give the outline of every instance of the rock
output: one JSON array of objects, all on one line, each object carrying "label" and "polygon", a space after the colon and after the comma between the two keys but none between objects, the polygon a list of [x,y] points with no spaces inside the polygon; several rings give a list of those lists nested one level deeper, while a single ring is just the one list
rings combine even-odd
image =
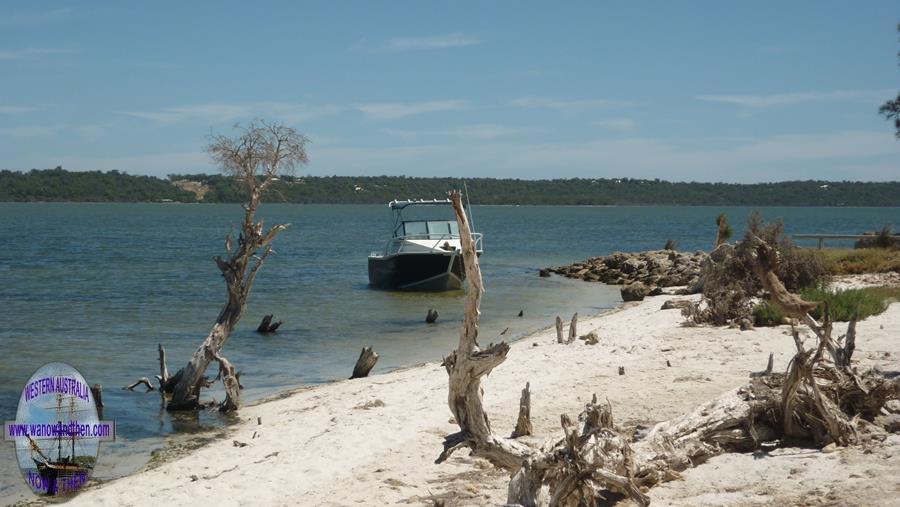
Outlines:
[{"label": "rock", "polygon": [[623,273],[627,274],[631,274],[636,272],[642,268],[642,263],[638,260],[634,258],[628,258],[622,265],[620,269]]},{"label": "rock", "polygon": [[654,288],[650,290],[647,294],[649,296],[658,296],[663,294],[663,291],[661,287],[654,287]]},{"label": "rock", "polygon": [[750,319],[745,317],[745,318],[740,319],[739,326],[739,327],[741,331],[745,331],[749,330],[753,328],[753,324],[750,320]]},{"label": "rock", "polygon": [[642,301],[649,291],[645,285],[639,282],[638,282],[624,286],[620,291],[623,301]]},{"label": "rock", "polygon": [[543,268],[539,270],[539,276],[542,277],[549,277],[551,276],[551,272],[550,269],[546,268]]},{"label": "rock", "polygon": [[660,310],[681,309],[686,308],[692,303],[688,300],[668,300],[664,302]]},{"label": "rock", "polygon": [[874,422],[879,425],[883,427],[887,431],[893,433],[900,432],[900,414],[893,413],[888,415],[882,415],[875,418]]},{"label": "rock", "polygon": [[889,412],[895,414],[900,414],[900,400],[889,400],[884,404],[884,408]]}]

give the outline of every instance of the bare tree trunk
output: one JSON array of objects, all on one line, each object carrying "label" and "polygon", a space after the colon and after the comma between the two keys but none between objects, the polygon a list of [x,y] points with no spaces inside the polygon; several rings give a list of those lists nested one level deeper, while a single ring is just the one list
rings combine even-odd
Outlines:
[{"label": "bare tree trunk", "polygon": [[379,357],[377,353],[373,351],[372,347],[363,347],[354,368],[350,379],[362,378],[367,377],[371,370],[375,365]]},{"label": "bare tree trunk", "polygon": [[480,299],[484,290],[474,242],[471,235],[467,217],[462,205],[460,192],[454,191],[449,193],[459,226],[463,261],[469,286],[466,294],[464,319],[457,348],[444,359],[443,363],[449,375],[449,389],[448,404],[460,428],[459,432],[447,436],[444,441],[444,450],[435,462],[442,463],[458,448],[470,447],[475,455],[485,458],[499,466],[514,470],[520,466],[524,458],[533,454],[533,449],[514,440],[495,436],[491,430],[489,419],[482,406],[481,377],[488,374],[498,365],[504,361],[510,346],[504,342],[483,349],[477,344]]},{"label": "bare tree trunk", "polygon": [[[226,260],[219,256],[214,259],[227,285],[228,298],[209,334],[193,354],[184,369],[167,406],[167,410],[193,410],[199,406],[199,391],[203,384],[203,376],[211,361],[221,357],[220,353],[237,323],[243,314],[256,274],[272,251],[271,244],[277,234],[289,226],[276,224],[264,233],[264,222],[255,222],[254,216],[265,184],[259,184],[251,188],[249,201],[245,206],[245,215],[241,234],[238,240],[238,246],[230,258]],[[226,245],[230,247],[230,239],[226,239]]]}]

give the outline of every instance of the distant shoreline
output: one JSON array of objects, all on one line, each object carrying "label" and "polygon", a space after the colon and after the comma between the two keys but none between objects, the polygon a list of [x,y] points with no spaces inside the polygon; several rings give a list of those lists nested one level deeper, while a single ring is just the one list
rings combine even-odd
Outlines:
[{"label": "distant shoreline", "polygon": [[[538,206],[677,206],[896,207],[900,206],[900,181],[874,182],[791,181],[760,183],[671,182],[657,179],[611,178],[582,178],[531,180],[484,178],[380,176],[307,176],[284,176],[273,185],[265,198],[266,202],[281,202],[303,204],[383,204],[395,199],[440,197],[452,188],[467,188],[471,202],[477,205]],[[243,201],[242,191],[231,178],[218,174],[170,175],[166,178],[129,174],[117,171],[69,171],[59,168],[24,172],[0,170],[0,202],[72,202],[235,203]]]}]

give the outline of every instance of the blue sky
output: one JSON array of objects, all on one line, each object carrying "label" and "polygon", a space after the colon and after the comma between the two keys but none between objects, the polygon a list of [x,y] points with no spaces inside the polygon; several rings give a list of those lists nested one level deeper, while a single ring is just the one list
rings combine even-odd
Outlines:
[{"label": "blue sky", "polygon": [[838,2],[354,2],[0,2],[0,168],[120,169],[136,175],[215,171],[203,150],[209,133],[228,133],[233,124],[257,117],[285,122],[311,138],[310,163],[301,174],[522,177],[621,177],[750,182],[795,179],[900,180],[900,142],[894,139],[891,125],[876,113],[879,104],[897,95],[900,6],[896,1]]}]

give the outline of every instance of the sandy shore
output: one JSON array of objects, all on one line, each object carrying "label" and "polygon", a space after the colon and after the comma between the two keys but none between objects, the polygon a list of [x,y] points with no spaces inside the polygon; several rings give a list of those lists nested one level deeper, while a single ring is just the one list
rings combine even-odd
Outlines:
[{"label": "sandy shore", "polygon": [[[460,505],[497,505],[506,501],[507,474],[461,451],[443,465],[434,465],[444,435],[456,430],[447,405],[447,375],[437,362],[387,374],[308,389],[241,410],[241,421],[227,437],[162,465],[85,491],[70,503],[77,505],[297,505],[414,505],[429,503],[432,495]],[[742,332],[736,329],[683,327],[679,310],[659,310],[663,302],[673,296],[658,296],[579,323],[579,335],[595,329],[601,342],[591,347],[580,341],[568,346],[556,344],[555,332],[543,332],[513,344],[507,360],[485,382],[485,403],[495,431],[507,435],[514,426],[520,390],[528,380],[531,384],[535,435],[525,440],[537,444],[560,435],[559,414],[576,415],[593,393],[610,400],[619,425],[649,424],[674,417],[747,381],[749,372],[764,369],[768,353],[775,353],[775,370],[785,369],[795,347],[784,326]],[[684,478],[650,490],[655,505],[753,505],[757,504],[850,505],[900,505],[900,436],[894,435],[876,449],[841,449],[831,453],[802,449],[781,449],[768,455],[728,454],[684,473]],[[859,323],[857,357],[863,367],[900,371],[900,304],[893,304],[885,313]],[[618,366],[625,367],[625,375],[618,375]]]}]

